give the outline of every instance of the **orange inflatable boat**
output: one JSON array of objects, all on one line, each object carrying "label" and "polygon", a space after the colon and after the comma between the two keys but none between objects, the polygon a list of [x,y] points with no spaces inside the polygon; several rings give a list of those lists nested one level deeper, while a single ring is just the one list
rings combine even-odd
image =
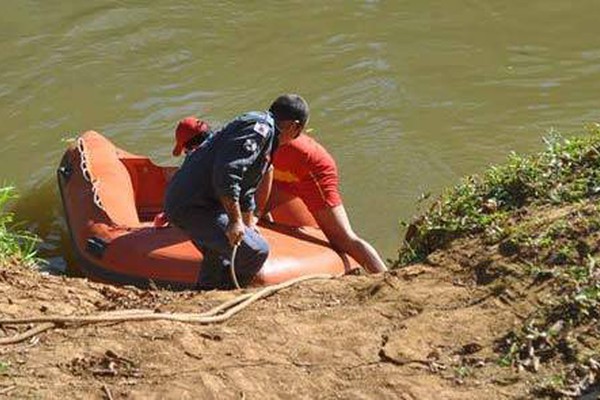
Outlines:
[{"label": "orange inflatable boat", "polygon": [[[58,182],[67,223],[79,270],[93,280],[146,287],[153,284],[159,287],[177,289],[196,289],[203,256],[184,233],[175,227],[155,228],[152,223],[153,219],[162,209],[164,192],[169,178],[177,168],[156,166],[146,157],[134,155],[116,147],[105,137],[95,131],[88,131],[79,137],[63,156],[58,171]],[[266,285],[278,283],[304,275],[320,273],[341,274],[358,267],[355,261],[332,250],[321,231],[314,227],[303,225],[314,225],[313,219],[297,198],[273,211],[275,223],[259,227],[270,246],[270,256],[253,281],[253,285]]]}]

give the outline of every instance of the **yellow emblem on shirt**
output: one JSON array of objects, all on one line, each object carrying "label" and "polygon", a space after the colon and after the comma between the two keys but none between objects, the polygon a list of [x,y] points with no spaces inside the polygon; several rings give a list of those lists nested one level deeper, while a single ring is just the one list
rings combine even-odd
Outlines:
[{"label": "yellow emblem on shirt", "polygon": [[277,181],[290,183],[293,182],[299,182],[300,180],[297,175],[296,175],[290,171],[286,171],[275,169],[273,175],[273,179]]}]

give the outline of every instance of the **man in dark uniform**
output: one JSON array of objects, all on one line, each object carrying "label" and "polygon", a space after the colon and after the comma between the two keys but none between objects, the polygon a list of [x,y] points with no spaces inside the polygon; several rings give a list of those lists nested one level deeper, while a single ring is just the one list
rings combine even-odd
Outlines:
[{"label": "man in dark uniform", "polygon": [[169,221],[189,234],[194,244],[203,252],[204,258],[198,289],[231,288],[232,282],[228,272],[233,246],[239,246],[235,261],[237,279],[242,286],[249,284],[268,257],[268,245],[256,228],[254,193],[263,176],[270,166],[272,154],[278,145],[288,143],[301,133],[308,119],[309,112],[307,103],[298,95],[289,94],[277,97],[267,112],[252,112],[241,115],[226,125],[221,131],[211,135],[194,151],[189,154],[170,182],[166,192],[165,211]]}]

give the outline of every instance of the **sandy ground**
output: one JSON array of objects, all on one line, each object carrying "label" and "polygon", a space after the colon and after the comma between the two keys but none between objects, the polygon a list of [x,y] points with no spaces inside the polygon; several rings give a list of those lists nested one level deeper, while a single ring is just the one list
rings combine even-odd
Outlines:
[{"label": "sandy ground", "polygon": [[[418,265],[381,276],[349,276],[335,280],[305,282],[258,301],[222,324],[204,325],[166,321],[110,323],[53,329],[20,343],[0,346],[0,397],[12,398],[183,399],[201,398],[252,399],[296,398],[317,399],[475,399],[528,398],[532,375],[498,365],[493,343],[519,321],[519,309],[530,307],[528,301],[510,304],[480,288],[465,283],[447,269]],[[45,315],[83,315],[121,309],[150,309],[164,312],[181,311],[194,313],[203,311],[241,294],[237,292],[177,293],[121,288],[90,282],[84,279],[46,276],[14,266],[5,266],[0,272],[0,318],[12,318]],[[0,329],[0,337],[9,337],[28,328],[5,325]]]}]

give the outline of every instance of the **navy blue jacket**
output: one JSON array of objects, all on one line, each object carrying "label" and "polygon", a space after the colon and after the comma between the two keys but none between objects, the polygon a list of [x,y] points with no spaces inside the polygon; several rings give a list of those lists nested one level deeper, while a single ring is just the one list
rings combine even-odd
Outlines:
[{"label": "navy blue jacket", "polygon": [[208,208],[221,207],[220,197],[227,196],[239,202],[242,212],[254,211],[255,206],[254,195],[260,181],[270,164],[272,154],[277,144],[277,133],[272,115],[268,112],[251,112],[237,117],[218,132],[213,134],[199,147],[188,155],[180,168],[173,177],[168,186],[165,199],[165,211],[170,221],[177,223],[177,218],[185,218],[186,213],[197,207]]}]

